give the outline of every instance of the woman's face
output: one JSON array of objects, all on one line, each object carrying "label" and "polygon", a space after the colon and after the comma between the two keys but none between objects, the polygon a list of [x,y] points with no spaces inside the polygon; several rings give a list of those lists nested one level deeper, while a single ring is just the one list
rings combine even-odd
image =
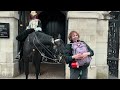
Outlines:
[{"label": "woman's face", "polygon": [[78,39],[79,41],[79,37],[77,33],[73,33],[71,38],[73,42],[77,42]]}]

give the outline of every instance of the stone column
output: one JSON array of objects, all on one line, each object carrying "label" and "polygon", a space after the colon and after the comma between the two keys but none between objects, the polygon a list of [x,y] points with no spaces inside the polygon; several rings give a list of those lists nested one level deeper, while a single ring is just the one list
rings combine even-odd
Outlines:
[{"label": "stone column", "polygon": [[99,16],[100,16],[97,21],[97,25],[96,36],[96,53],[95,51],[96,55],[96,59],[95,57],[96,60],[97,72],[96,76],[98,76],[95,78],[100,79],[108,79],[108,71],[109,73],[107,62],[107,50],[108,38],[108,34],[109,24],[108,26],[109,22],[109,12],[105,11],[107,12],[103,11],[105,12],[98,12]]},{"label": "stone column", "polygon": [[[88,71],[88,78],[91,79],[96,79],[99,75],[98,73],[103,73],[107,76],[107,72],[106,71],[108,70],[107,65],[107,47],[106,49],[107,45],[107,41],[106,43],[107,38],[108,24],[107,20],[103,20],[104,18],[103,14],[102,13],[104,12],[92,11],[69,11],[67,16],[68,18],[68,33],[69,35],[70,31],[74,30],[78,32],[79,32],[80,36],[80,39],[86,42],[94,51],[95,55],[93,56],[91,64]],[[66,78],[69,78],[70,74],[69,73],[69,69],[67,64],[66,67]],[[103,52],[101,51],[101,47],[103,47]],[[103,70],[105,71],[101,72],[101,69],[105,69]],[[102,68],[99,67],[99,65],[102,67]],[[106,77],[104,76],[104,78],[108,78]],[[69,44],[69,41],[68,42]]]},{"label": "stone column", "polygon": [[15,58],[16,54],[17,56],[18,43],[16,39],[16,37],[18,34],[18,20],[19,18],[18,11],[0,11],[0,23],[9,23],[10,25],[10,30],[9,34],[10,32],[10,37],[8,38],[0,38],[0,77],[13,77],[19,74],[18,67],[18,62]]}]

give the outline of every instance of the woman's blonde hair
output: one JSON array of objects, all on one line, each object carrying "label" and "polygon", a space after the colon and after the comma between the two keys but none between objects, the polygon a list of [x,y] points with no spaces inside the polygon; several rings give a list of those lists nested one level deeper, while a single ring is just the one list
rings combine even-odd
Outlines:
[{"label": "woman's blonde hair", "polygon": [[72,41],[72,37],[73,33],[76,33],[78,35],[78,39],[80,37],[79,33],[76,31],[72,31],[70,32],[68,37],[70,41]]},{"label": "woman's blonde hair", "polygon": [[38,13],[35,11],[31,11],[29,18],[29,21],[34,18],[38,19]]}]

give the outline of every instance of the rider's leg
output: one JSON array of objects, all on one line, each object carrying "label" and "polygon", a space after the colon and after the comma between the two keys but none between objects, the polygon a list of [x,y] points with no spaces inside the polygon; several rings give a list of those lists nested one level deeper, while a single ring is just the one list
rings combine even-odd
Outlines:
[{"label": "rider's leg", "polygon": [[25,40],[29,34],[35,31],[34,29],[27,29],[29,30],[25,30],[16,37],[17,40],[20,41],[25,41]]}]

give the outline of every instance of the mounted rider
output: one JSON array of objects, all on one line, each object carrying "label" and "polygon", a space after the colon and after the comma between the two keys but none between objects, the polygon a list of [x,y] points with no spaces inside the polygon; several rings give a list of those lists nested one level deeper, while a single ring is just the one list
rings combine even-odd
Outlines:
[{"label": "mounted rider", "polygon": [[[30,19],[29,22],[28,26],[26,28],[26,30],[25,30],[20,34],[16,37],[16,41],[17,40],[21,42],[24,42],[30,33],[31,34],[33,32],[42,32],[42,25],[40,19],[38,19],[38,13],[35,11],[31,11],[29,19]],[[22,54],[23,48],[21,47],[20,51],[16,57],[18,60]],[[54,40],[53,38],[51,41],[54,45],[55,41],[56,43],[59,42],[59,39]],[[21,55],[20,56],[20,54],[21,54]]]},{"label": "mounted rider", "polygon": [[42,26],[41,22],[38,18],[38,15],[36,11],[31,11],[30,16],[30,20],[28,26],[26,28],[26,30],[25,30],[15,38],[19,41],[25,41],[25,40],[29,34],[35,31],[42,31]]},{"label": "mounted rider", "polygon": [[26,26],[26,30],[25,30],[16,37],[16,40],[21,41],[19,42],[23,43],[17,56],[16,55],[16,59],[20,59],[20,56],[22,56],[23,46],[24,42],[28,36],[30,34],[35,31],[42,31],[42,26],[41,22],[38,18],[38,13],[35,11],[31,11],[29,18],[29,23],[27,27]]}]

